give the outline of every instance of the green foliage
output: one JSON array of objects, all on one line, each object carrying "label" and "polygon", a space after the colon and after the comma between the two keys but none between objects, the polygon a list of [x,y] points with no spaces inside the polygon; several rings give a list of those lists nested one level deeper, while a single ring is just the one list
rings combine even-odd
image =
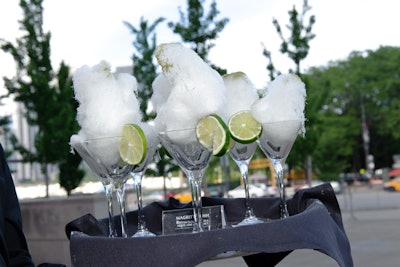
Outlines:
[{"label": "green foliage", "polygon": [[82,160],[81,159],[79,155],[75,154],[69,153],[64,160],[64,161],[59,164],[59,178],[60,186],[64,188],[66,191],[68,196],[72,195],[71,194],[71,191],[79,186],[83,179],[85,173],[84,170],[80,169],[79,167]]},{"label": "green foliage", "polygon": [[[157,19],[151,24],[141,16],[138,28],[135,27],[131,24],[127,22],[124,23],[136,37],[133,45],[138,54],[134,53],[132,57],[133,63],[133,74],[138,81],[139,85],[138,96],[140,103],[140,108],[142,112],[144,122],[153,119],[156,115],[154,111],[148,111],[148,103],[153,93],[152,84],[157,75],[157,67],[154,61],[154,56],[157,45],[157,37],[155,33],[156,27],[166,19],[161,17]],[[158,155],[160,156],[155,159],[156,167],[155,169],[147,169],[145,173],[152,175],[160,175],[164,177],[167,177],[169,173],[179,169],[176,164],[173,163],[170,157],[166,154],[164,149],[160,148]]]},{"label": "green foliage", "polygon": [[[215,40],[228,22],[227,18],[217,21],[215,21],[219,13],[217,9],[215,1],[211,3],[209,12],[205,15],[203,5],[203,1],[188,0],[187,17],[179,7],[180,19],[180,23],[169,22],[168,25],[175,33],[179,34],[185,43],[189,43],[194,51],[208,63],[207,57],[210,50],[214,45],[213,41]],[[160,17],[151,24],[142,17],[139,23],[139,27],[135,27],[131,24],[127,22],[124,23],[136,37],[133,45],[138,54],[134,54],[132,57],[134,67],[133,74],[137,79],[139,83],[139,99],[141,103],[141,110],[144,116],[145,121],[154,118],[156,114],[152,113],[147,114],[148,110],[148,102],[152,94],[152,83],[157,75],[157,67],[154,63],[154,53],[157,46],[157,41],[155,31],[157,26],[166,19]],[[165,154],[162,147],[159,151],[159,156],[156,162],[156,170],[149,170],[155,174],[167,177],[168,173],[179,169],[173,160]],[[211,64],[211,66],[223,75],[227,71]]]},{"label": "green foliage", "polygon": [[400,119],[398,115],[400,111],[400,82],[398,78],[400,74],[400,48],[392,47],[380,47],[377,51],[352,52],[347,60],[332,62],[326,67],[311,68],[305,76],[308,82],[308,103],[313,106],[315,121],[311,122],[315,129],[316,143],[312,153],[315,167],[325,176],[329,175],[338,177],[340,172],[358,172],[360,168],[365,168],[365,159],[362,135],[361,103],[365,105],[366,122],[368,126],[370,135],[370,154],[374,154],[376,168],[389,167],[392,161],[392,154],[399,154],[400,136]]},{"label": "green foliage", "polygon": [[70,68],[62,62],[60,65],[59,71],[57,75],[58,86],[57,102],[59,105],[57,119],[58,131],[54,132],[53,138],[57,141],[60,155],[59,164],[59,178],[60,186],[66,190],[68,195],[70,195],[72,190],[79,186],[84,177],[84,171],[79,168],[82,160],[79,155],[70,153],[70,148],[69,141],[71,136],[79,131],[80,127],[76,119],[76,112],[78,105],[77,101],[74,98],[72,79],[70,75]]},{"label": "green foliage", "polygon": [[[51,34],[43,32],[43,13],[42,0],[21,0],[20,4],[25,17],[20,21],[21,29],[26,33],[16,41],[16,45],[8,41],[2,40],[0,44],[2,50],[12,55],[17,66],[17,75],[11,79],[4,77],[4,81],[9,95],[14,96],[15,101],[23,103],[25,110],[24,114],[30,126],[36,129],[34,140],[35,152],[25,148],[19,140],[13,139],[15,149],[19,151],[25,162],[40,162],[46,181],[48,185],[47,166],[51,164],[65,164],[69,157],[69,138],[77,128],[75,120],[75,110],[76,106],[73,102],[73,93],[71,80],[69,76],[69,69],[63,62],[60,67],[59,73],[55,75],[51,65],[50,54],[50,42]],[[73,177],[80,181],[84,175]],[[66,177],[65,167],[61,176]],[[69,166],[69,168],[78,167],[79,164]],[[74,162],[80,162],[75,157]],[[54,83],[57,77],[58,84]]]},{"label": "green foliage", "polygon": [[[5,142],[8,142],[10,137],[9,138],[10,132],[10,128],[9,126],[11,122],[11,116],[0,116],[0,136],[3,136]],[[3,148],[5,149],[5,153],[7,157],[8,155],[9,157],[10,151],[7,151],[7,147],[4,146],[6,144],[3,144]],[[1,102],[2,95],[1,97],[0,95],[0,108],[3,104]]]},{"label": "green foliage", "polygon": [[132,43],[138,54],[134,53],[132,57],[133,63],[133,75],[137,78],[139,85],[138,92],[138,96],[143,117],[143,120],[146,121],[155,117],[155,113],[153,112],[148,113],[148,101],[151,97],[153,92],[152,89],[152,83],[157,75],[157,67],[154,61],[154,55],[157,45],[157,40],[155,30],[158,25],[166,19],[161,17],[150,25],[149,25],[148,21],[141,17],[139,27],[135,28],[132,24],[125,22],[124,23],[136,37],[136,40]]},{"label": "green foliage", "polygon": [[51,84],[53,72],[50,62],[50,33],[44,33],[42,30],[42,1],[37,0],[29,3],[27,1],[21,0],[20,5],[25,15],[21,23],[21,28],[26,31],[26,35],[17,40],[17,47],[10,42],[2,41],[1,46],[2,50],[12,54],[17,65],[17,77],[12,79],[4,78],[5,85],[8,90],[9,94],[14,95],[16,101],[23,103],[26,110],[25,115],[29,124],[38,126],[38,130],[35,139],[35,145],[37,153],[33,153],[24,149],[20,152],[26,153],[26,157],[38,162],[45,164],[57,161],[57,152],[48,148],[53,146],[52,139],[47,137],[51,132],[54,119],[54,105],[50,105],[54,100],[54,93],[55,89]]},{"label": "green foliage", "polygon": [[203,0],[187,0],[187,13],[186,15],[179,6],[180,22],[175,23],[170,21],[168,25],[173,31],[180,36],[183,42],[189,44],[192,50],[194,50],[203,60],[207,62],[216,70],[221,74],[226,74],[226,70],[214,65],[208,61],[208,56],[209,52],[215,45],[214,41],[218,38],[219,33],[223,30],[229,21],[228,17],[220,20],[216,20],[219,14],[215,0],[211,2],[208,13],[206,14],[203,6],[205,1]]},{"label": "green foliage", "polygon": [[9,125],[11,122],[10,116],[2,116],[4,117],[0,117],[0,134],[5,135],[9,132]]},{"label": "green foliage", "polygon": [[[220,12],[218,11],[216,1],[214,0],[210,4],[208,12],[205,12],[204,4],[205,0],[188,0],[186,14],[182,11],[181,7],[178,8],[180,16],[180,22],[169,22],[168,25],[174,32],[180,36],[183,42],[189,44],[191,49],[194,51],[206,62],[214,69],[222,75],[227,73],[226,69],[221,68],[211,63],[208,58],[209,52],[215,45],[215,41],[223,30],[229,21],[228,17],[217,20],[217,18]],[[219,167],[220,159],[216,157],[213,157],[210,162],[207,171],[206,176],[209,181],[215,180],[216,178],[215,168]]]},{"label": "green foliage", "polygon": [[[294,71],[290,69],[289,72],[293,72],[301,76],[301,61],[307,57],[310,47],[309,43],[316,36],[312,32],[312,28],[316,21],[314,15],[308,16],[308,24],[305,23],[307,12],[311,10],[307,0],[303,0],[303,11],[299,14],[295,6],[288,12],[290,24],[286,25],[287,28],[290,32],[290,37],[286,38],[277,19],[273,18],[273,24],[281,40],[280,52],[283,54],[287,54],[289,58],[293,61],[296,67]],[[276,70],[272,62],[271,52],[267,50],[264,45],[263,54],[267,58],[269,62],[267,66],[271,80],[281,73],[277,70]]]},{"label": "green foliage", "polygon": [[[278,21],[274,17],[273,24],[281,40],[280,52],[287,55],[293,62],[296,68],[295,70],[289,69],[288,72],[297,74],[305,82],[308,94],[310,90],[308,84],[307,77],[303,77],[301,73],[301,61],[307,57],[310,47],[310,41],[316,36],[312,32],[312,28],[316,21],[314,15],[308,16],[306,15],[311,9],[307,0],[303,0],[302,12],[298,12],[295,6],[288,12],[289,16],[289,24],[286,26],[289,31],[290,35],[286,38]],[[314,123],[318,121],[315,115],[315,106],[311,101],[307,101],[305,115],[307,119],[306,124],[306,137],[304,138],[298,137],[286,162],[287,162],[292,169],[305,169],[305,162],[308,155],[310,155],[315,148],[316,139],[319,134],[316,129],[316,125]],[[276,69],[272,61],[272,55],[270,51],[266,49],[264,44],[263,55],[268,59],[267,69],[269,73],[269,78],[272,80],[282,73],[282,72]],[[308,17],[307,25],[305,21]]]}]

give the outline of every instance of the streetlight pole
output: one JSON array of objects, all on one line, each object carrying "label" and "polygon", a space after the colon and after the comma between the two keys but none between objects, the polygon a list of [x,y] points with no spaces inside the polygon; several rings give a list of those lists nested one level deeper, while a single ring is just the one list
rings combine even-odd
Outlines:
[{"label": "streetlight pole", "polygon": [[374,159],[373,155],[370,155],[369,148],[370,140],[370,136],[368,128],[368,125],[366,121],[366,115],[364,101],[364,97],[361,91],[361,112],[362,128],[362,132],[363,144],[365,156],[365,165],[366,173],[370,178],[372,175],[372,173],[375,167],[374,164]]},{"label": "streetlight pole", "polygon": [[368,126],[366,122],[366,115],[364,101],[364,97],[362,91],[361,93],[361,109],[362,131],[363,144],[365,156],[365,167],[367,171],[369,170],[368,165],[369,148],[370,138],[369,133]]}]

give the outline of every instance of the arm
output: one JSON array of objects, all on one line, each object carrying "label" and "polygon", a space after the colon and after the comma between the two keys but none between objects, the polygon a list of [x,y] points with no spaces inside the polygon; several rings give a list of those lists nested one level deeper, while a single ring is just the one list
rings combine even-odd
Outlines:
[{"label": "arm", "polygon": [[6,161],[3,149],[0,143],[0,265],[15,266],[34,266],[29,252],[24,234],[22,230],[22,220],[20,208],[13,181],[8,165]]}]

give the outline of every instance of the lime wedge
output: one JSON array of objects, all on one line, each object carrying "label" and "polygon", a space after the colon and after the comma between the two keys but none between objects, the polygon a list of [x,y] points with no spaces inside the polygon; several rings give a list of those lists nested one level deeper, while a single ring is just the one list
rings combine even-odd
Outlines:
[{"label": "lime wedge", "polygon": [[261,135],[262,129],[262,125],[256,120],[254,118],[249,110],[245,110],[236,113],[232,115],[228,122],[228,128],[230,132],[232,138],[237,142],[245,144],[254,142]]},{"label": "lime wedge", "polygon": [[216,114],[212,114],[204,117],[200,119],[196,127],[196,136],[200,143],[205,147],[213,150],[213,155],[217,156],[221,156],[225,154],[229,151],[230,145],[230,134],[228,129],[226,125],[222,119]]},{"label": "lime wedge", "polygon": [[142,129],[138,125],[134,124],[124,124],[122,131],[122,137],[120,141],[119,148],[119,152],[122,160],[132,165],[136,165],[140,163],[145,159],[146,153],[146,138],[144,133]]}]

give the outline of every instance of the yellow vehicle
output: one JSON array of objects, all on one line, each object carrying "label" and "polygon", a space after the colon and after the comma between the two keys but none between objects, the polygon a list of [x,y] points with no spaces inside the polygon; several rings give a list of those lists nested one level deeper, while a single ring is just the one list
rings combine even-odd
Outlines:
[{"label": "yellow vehicle", "polygon": [[190,192],[184,191],[185,192],[181,192],[174,195],[174,198],[178,200],[183,203],[191,202],[192,201],[192,197]]},{"label": "yellow vehicle", "polygon": [[384,186],[384,190],[391,191],[396,191],[400,192],[400,177],[397,177],[390,180],[390,181],[385,183]]}]

